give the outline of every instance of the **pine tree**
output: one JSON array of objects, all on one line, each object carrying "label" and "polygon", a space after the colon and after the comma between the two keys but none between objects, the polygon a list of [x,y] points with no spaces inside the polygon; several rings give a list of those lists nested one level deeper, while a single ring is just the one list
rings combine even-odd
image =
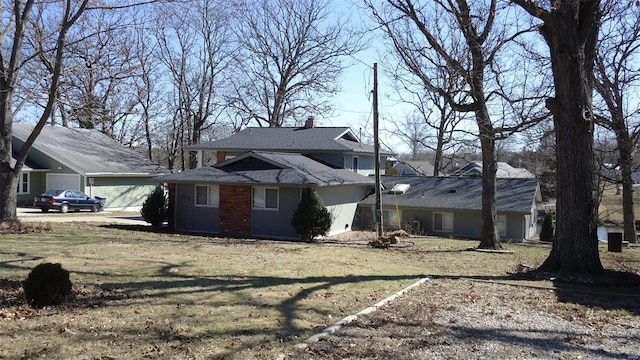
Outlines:
[{"label": "pine tree", "polygon": [[145,221],[151,224],[154,229],[159,228],[166,219],[166,215],[167,199],[161,186],[157,186],[151,194],[147,198],[143,204],[141,213]]},{"label": "pine tree", "polygon": [[543,221],[541,230],[540,235],[540,240],[543,241],[550,241],[552,242],[554,237],[555,227],[553,223],[553,215],[550,213],[546,213],[546,214]]},{"label": "pine tree", "polygon": [[299,235],[301,240],[309,242],[313,241],[318,236],[325,236],[330,229],[332,222],[332,216],[314,189],[310,189],[303,192],[302,197],[292,217],[291,222],[296,231]]}]

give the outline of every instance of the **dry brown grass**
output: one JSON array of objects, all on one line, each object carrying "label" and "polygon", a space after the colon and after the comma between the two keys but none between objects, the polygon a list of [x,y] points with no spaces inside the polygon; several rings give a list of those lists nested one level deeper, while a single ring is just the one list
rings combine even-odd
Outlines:
[{"label": "dry brown grass", "polygon": [[[366,245],[369,235],[361,233],[358,239],[331,239],[315,244],[239,239],[228,239],[149,232],[147,227],[109,226],[78,223],[53,224],[51,231],[3,236],[0,246],[0,358],[95,359],[161,358],[192,359],[273,359],[282,354],[295,358],[294,345],[348,315],[356,313],[407,286],[425,275],[466,276],[501,279],[523,284],[552,285],[550,281],[530,281],[513,279],[507,274],[525,265],[538,266],[548,254],[549,248],[505,244],[515,254],[490,254],[465,251],[478,242],[433,238],[404,239],[402,248],[374,249]],[[70,272],[74,286],[74,298],[68,304],[36,310],[25,305],[19,285],[32,267],[44,261],[61,263]],[[602,257],[609,268],[640,268],[637,252],[626,251]]]},{"label": "dry brown grass", "polygon": [[[599,214],[599,220],[602,222],[606,222],[618,224],[622,224],[623,220],[622,203],[622,194],[616,194],[616,189],[614,185],[607,185],[603,191],[598,210]],[[634,210],[636,217],[640,216],[640,191],[634,191]]]}]

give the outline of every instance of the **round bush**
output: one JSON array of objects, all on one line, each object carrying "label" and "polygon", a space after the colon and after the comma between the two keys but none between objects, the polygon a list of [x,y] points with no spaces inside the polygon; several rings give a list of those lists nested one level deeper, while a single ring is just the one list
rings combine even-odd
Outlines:
[{"label": "round bush", "polygon": [[63,268],[59,263],[42,263],[33,268],[26,279],[22,284],[28,304],[37,308],[46,306],[63,304],[71,294],[72,286],[70,279],[69,272]]}]

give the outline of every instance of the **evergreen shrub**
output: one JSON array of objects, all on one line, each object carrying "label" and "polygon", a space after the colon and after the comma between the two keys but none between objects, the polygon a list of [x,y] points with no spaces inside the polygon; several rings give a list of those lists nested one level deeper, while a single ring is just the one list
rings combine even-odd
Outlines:
[{"label": "evergreen shrub", "polygon": [[146,222],[151,224],[153,228],[159,228],[167,218],[167,205],[168,201],[163,189],[158,185],[151,194],[147,198],[143,204],[141,214],[143,218]]},{"label": "evergreen shrub", "polygon": [[546,241],[551,242],[554,240],[555,232],[555,227],[553,221],[553,215],[550,213],[546,213],[543,221],[541,230],[540,235],[540,240],[542,241]]},{"label": "evergreen shrub", "polygon": [[333,219],[330,213],[314,189],[310,189],[303,192],[302,197],[292,217],[291,222],[296,231],[299,235],[301,240],[308,242],[312,241],[319,236],[326,236],[331,227]]}]

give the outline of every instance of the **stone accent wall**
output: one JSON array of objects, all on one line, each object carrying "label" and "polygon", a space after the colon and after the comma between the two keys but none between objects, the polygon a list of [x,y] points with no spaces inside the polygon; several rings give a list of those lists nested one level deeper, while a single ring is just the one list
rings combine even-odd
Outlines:
[{"label": "stone accent wall", "polygon": [[247,237],[251,236],[252,189],[252,186],[220,185],[219,191],[220,229],[220,233],[226,236],[243,237]]}]

